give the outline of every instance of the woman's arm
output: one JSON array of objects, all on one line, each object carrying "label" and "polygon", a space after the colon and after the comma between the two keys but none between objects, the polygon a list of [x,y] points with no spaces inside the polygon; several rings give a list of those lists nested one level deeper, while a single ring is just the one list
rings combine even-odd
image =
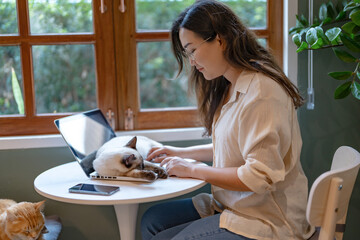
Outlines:
[{"label": "woman's arm", "polygon": [[153,160],[153,162],[158,162],[156,163],[162,162],[165,158],[177,156],[183,158],[188,158],[193,159],[198,161],[211,162],[212,162],[213,158],[213,146],[211,142],[210,144],[200,145],[182,148],[182,147],[165,146],[152,148],[149,152],[147,159],[148,160]]},{"label": "woman's arm", "polygon": [[191,163],[179,157],[166,157],[161,164],[163,167],[166,163],[166,169],[169,175],[181,177],[187,177],[199,179],[204,180],[209,183],[216,186],[229,190],[236,191],[252,191],[238,178],[237,171],[238,167],[222,168],[218,168]]}]

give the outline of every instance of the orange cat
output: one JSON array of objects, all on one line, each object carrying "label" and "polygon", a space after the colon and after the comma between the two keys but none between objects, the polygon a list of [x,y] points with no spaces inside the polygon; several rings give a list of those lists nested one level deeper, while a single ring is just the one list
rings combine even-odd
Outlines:
[{"label": "orange cat", "polygon": [[0,199],[0,240],[42,240],[42,233],[47,232],[46,228],[44,224],[44,216],[42,212],[44,208],[44,201],[38,202],[37,203],[25,202],[16,203],[15,201],[8,199]]}]

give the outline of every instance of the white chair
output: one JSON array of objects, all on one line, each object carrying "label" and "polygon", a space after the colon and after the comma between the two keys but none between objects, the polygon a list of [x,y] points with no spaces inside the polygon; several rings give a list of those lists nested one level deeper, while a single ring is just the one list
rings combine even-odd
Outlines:
[{"label": "white chair", "polygon": [[342,146],[337,149],[334,155],[330,171],[324,173],[317,178],[313,184],[310,191],[306,214],[307,219],[310,225],[317,227],[317,232],[309,239],[332,240],[336,237],[337,240],[342,240],[344,229],[349,202],[357,176],[360,165],[360,153],[348,146]]}]

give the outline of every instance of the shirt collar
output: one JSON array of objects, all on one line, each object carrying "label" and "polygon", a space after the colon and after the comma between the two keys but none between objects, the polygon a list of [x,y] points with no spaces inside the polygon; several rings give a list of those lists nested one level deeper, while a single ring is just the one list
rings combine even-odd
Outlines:
[{"label": "shirt collar", "polygon": [[245,94],[247,93],[249,87],[252,80],[257,72],[253,71],[245,70],[243,70],[240,74],[236,81],[234,89],[234,92],[239,92]]},{"label": "shirt collar", "polygon": [[256,73],[257,72],[247,70],[243,70],[240,74],[236,81],[234,89],[234,91],[228,102],[229,103],[236,101],[240,93],[245,94],[246,94],[250,85],[250,84]]}]

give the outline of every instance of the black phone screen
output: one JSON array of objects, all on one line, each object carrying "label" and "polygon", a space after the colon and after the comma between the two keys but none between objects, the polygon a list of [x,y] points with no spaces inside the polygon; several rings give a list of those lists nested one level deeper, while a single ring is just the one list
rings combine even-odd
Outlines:
[{"label": "black phone screen", "polygon": [[117,186],[102,185],[90,184],[80,183],[76,185],[70,188],[69,187],[69,192],[74,193],[96,194],[99,195],[110,195],[118,191],[119,191],[120,188]]}]

